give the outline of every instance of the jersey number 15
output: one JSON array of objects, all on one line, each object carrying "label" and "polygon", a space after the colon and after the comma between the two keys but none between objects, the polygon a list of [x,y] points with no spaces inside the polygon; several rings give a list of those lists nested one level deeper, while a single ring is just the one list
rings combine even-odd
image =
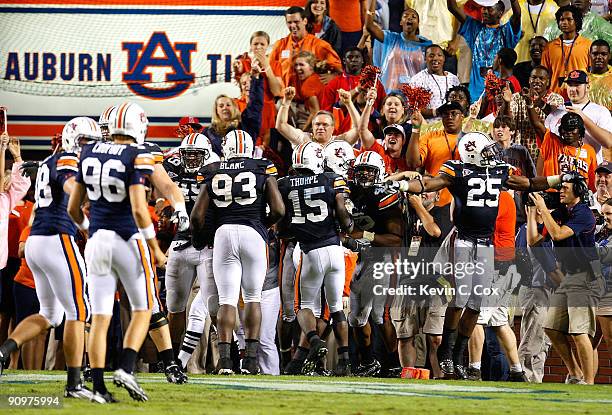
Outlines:
[{"label": "jersey number 15", "polygon": [[[315,223],[325,220],[328,216],[328,208],[326,202],[322,200],[311,199],[313,195],[321,194],[325,192],[325,188],[322,186],[303,189],[303,200],[306,206],[302,209],[300,194],[300,191],[296,189],[289,192],[288,196],[292,203],[294,213],[292,218],[291,223],[298,224],[303,224],[307,221]],[[303,214],[308,211],[305,216]]]}]

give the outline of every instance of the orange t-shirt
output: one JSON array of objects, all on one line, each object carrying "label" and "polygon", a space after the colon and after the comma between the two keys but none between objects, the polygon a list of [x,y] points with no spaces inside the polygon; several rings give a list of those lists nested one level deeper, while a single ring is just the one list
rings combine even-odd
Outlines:
[{"label": "orange t-shirt", "polygon": [[543,165],[542,176],[557,175],[566,172],[577,170],[587,181],[589,189],[595,191],[595,170],[597,166],[596,154],[593,148],[588,144],[584,144],[579,148],[562,144],[558,138],[547,129],[540,147],[540,156],[543,161]]},{"label": "orange t-shirt", "polygon": [[18,258],[18,252],[19,238],[23,230],[28,224],[34,205],[32,202],[25,200],[23,205],[17,206],[12,210],[18,213],[18,216],[12,211],[9,216],[8,235],[8,256],[14,258]]},{"label": "orange t-shirt", "polygon": [[[35,285],[33,275],[26,262],[25,258],[21,258],[21,264],[19,270],[15,276],[14,281],[30,288],[35,289]],[[21,233],[18,243],[25,243],[30,234],[31,226],[26,226]]]},{"label": "orange t-shirt", "polygon": [[[427,174],[437,175],[443,163],[449,160],[459,160],[459,153],[457,143],[458,134],[449,134],[442,130],[435,130],[427,133],[422,136],[419,141],[419,150],[422,166]],[[452,196],[448,189],[443,189],[439,195],[439,200],[436,206],[444,206],[452,201]]]},{"label": "orange t-shirt", "polygon": [[385,164],[387,174],[393,174],[399,172],[407,171],[408,167],[405,158],[393,158],[387,154],[383,146],[376,141],[374,143],[370,148],[362,150],[362,152],[367,151],[372,151],[378,153],[382,157]]},{"label": "orange t-shirt", "polygon": [[561,94],[565,94],[565,88],[559,85],[558,79],[561,77],[565,78],[567,74],[573,70],[580,70],[588,72],[589,62],[589,51],[592,41],[580,35],[575,41],[570,55],[571,44],[561,46],[561,39],[558,38],[548,43],[542,54],[541,64],[547,68],[551,75],[551,91]]},{"label": "orange t-shirt", "polygon": [[314,54],[318,61],[326,61],[329,67],[333,68],[338,72],[342,72],[342,64],[339,57],[330,44],[322,40],[311,34],[307,34],[300,41],[296,42],[289,36],[279,39],[275,44],[269,58],[270,63],[279,62],[281,69],[281,78],[285,86],[296,85],[294,80],[295,76],[293,68],[294,59],[297,54],[302,51],[308,51]]},{"label": "orange t-shirt", "polygon": [[360,0],[329,0],[329,16],[338,26],[342,32],[357,32],[362,30],[361,9]]},{"label": "orange t-shirt", "polygon": [[499,198],[499,204],[493,239],[495,254],[495,259],[502,261],[509,261],[515,258],[515,238],[516,216],[516,208],[514,198],[506,191],[501,191]]},{"label": "orange t-shirt", "polygon": [[355,271],[358,258],[358,253],[351,251],[347,249],[344,249],[345,274],[345,282],[343,292],[343,296],[346,297],[350,295],[350,285],[354,271]]},{"label": "orange t-shirt", "polygon": [[314,73],[303,81],[298,81],[298,88],[297,88],[300,99],[306,102],[311,97],[315,96],[318,101],[320,106],[323,99],[323,93],[325,86],[322,82],[318,74]]}]

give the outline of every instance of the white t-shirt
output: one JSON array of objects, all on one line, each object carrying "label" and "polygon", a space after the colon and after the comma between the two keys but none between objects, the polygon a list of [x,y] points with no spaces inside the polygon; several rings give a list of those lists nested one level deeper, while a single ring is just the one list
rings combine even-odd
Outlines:
[{"label": "white t-shirt", "polygon": [[[607,108],[589,101],[584,104],[572,104],[573,108],[581,109],[585,115],[591,119],[596,125],[611,133],[612,133],[612,116]],[[565,107],[561,106],[547,116],[545,123],[545,127],[558,136],[558,130],[562,116],[566,113]],[[598,164],[603,161],[602,146],[593,137],[587,129],[585,133],[584,143],[592,146],[596,152]]]},{"label": "white t-shirt", "polygon": [[[443,104],[447,91],[451,88],[460,84],[460,82],[457,76],[451,73],[445,72],[445,76],[430,74],[426,68],[413,76],[409,81],[409,85],[422,87],[431,91],[432,95],[431,100],[427,108],[432,109],[437,108]],[[439,117],[430,118],[431,121],[436,121],[442,118]]]}]

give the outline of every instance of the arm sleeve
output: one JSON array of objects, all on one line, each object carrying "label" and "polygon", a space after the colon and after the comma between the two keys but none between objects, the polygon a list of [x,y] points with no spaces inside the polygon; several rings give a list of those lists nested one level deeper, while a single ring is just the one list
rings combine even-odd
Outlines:
[{"label": "arm sleeve", "polygon": [[129,175],[129,181],[128,185],[144,185],[149,177],[153,174],[154,167],[155,163],[154,156],[150,153],[143,149],[140,149],[136,154],[134,158],[133,165],[133,169]]},{"label": "arm sleeve", "polygon": [[263,103],[264,90],[263,89],[263,80],[260,75],[260,78],[251,78],[251,85],[249,95],[249,102],[242,114],[241,119],[242,128],[248,132],[254,139],[259,135],[262,121]]},{"label": "arm sleeve", "polygon": [[20,168],[23,162],[17,162],[13,164],[11,174],[11,184],[8,191],[10,203],[10,208],[11,210],[16,206],[19,201],[21,201],[26,194],[31,184],[30,179],[21,175]]}]

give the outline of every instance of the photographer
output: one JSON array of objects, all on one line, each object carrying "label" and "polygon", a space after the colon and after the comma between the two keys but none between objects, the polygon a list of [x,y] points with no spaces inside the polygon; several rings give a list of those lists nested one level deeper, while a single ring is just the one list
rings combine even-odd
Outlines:
[{"label": "photographer", "polygon": [[[598,260],[595,248],[595,219],[585,200],[588,195],[588,190],[584,179],[575,173],[570,180],[562,183],[560,193],[561,206],[552,213],[549,212],[543,198],[537,193],[530,194],[530,198],[541,213],[546,230],[541,234],[549,234],[555,245],[556,252],[564,275],[559,286],[551,298],[544,328],[553,345],[563,360],[569,372],[569,383],[594,384],[592,337],[595,335],[595,308],[592,303],[592,292],[588,286],[593,274],[592,261]],[[572,337],[576,346],[579,365],[573,357],[570,344],[566,336]]]},{"label": "photographer", "polygon": [[546,336],[543,326],[545,321],[552,289],[559,284],[563,275],[557,264],[554,249],[550,235],[542,236],[544,225],[541,212],[528,202],[527,207],[527,222],[519,228],[516,240],[517,254],[517,267],[523,278],[524,284],[519,291],[519,303],[522,309],[522,316],[520,332],[520,343],[518,349],[519,358],[528,380],[534,383],[542,383],[544,375],[544,366],[551,344],[550,339]]}]

